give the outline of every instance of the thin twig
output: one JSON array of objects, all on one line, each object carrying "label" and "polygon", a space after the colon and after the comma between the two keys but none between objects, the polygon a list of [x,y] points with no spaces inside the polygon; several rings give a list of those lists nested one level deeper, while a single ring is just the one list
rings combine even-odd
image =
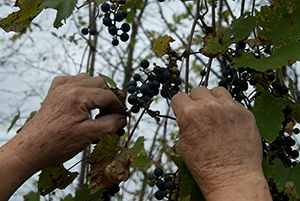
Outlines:
[{"label": "thin twig", "polygon": [[210,57],[207,67],[207,69],[205,79],[204,86],[207,87],[208,85],[209,75],[211,70],[211,66],[213,58],[211,57]]},{"label": "thin twig", "polygon": [[197,0],[196,12],[194,18],[193,24],[191,29],[188,43],[186,49],[187,56],[186,57],[186,66],[185,83],[185,93],[188,93],[189,83],[189,57],[190,49],[192,41],[195,28],[196,25],[199,17],[200,5],[200,0]]},{"label": "thin twig", "polygon": [[215,0],[212,0],[212,26],[213,30],[212,34],[214,38],[216,35],[216,30],[215,15],[215,7],[216,3],[215,5]]}]

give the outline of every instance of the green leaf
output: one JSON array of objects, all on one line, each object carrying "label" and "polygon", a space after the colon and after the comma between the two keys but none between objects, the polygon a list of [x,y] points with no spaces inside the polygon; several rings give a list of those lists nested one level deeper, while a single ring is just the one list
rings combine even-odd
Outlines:
[{"label": "green leaf", "polygon": [[59,200],[62,201],[73,201],[73,198],[71,194],[69,194],[64,198]]},{"label": "green leaf", "polygon": [[224,31],[222,39],[222,43],[228,46],[234,42],[237,42],[241,40],[241,39],[248,38],[252,30],[255,28],[256,24],[255,17],[250,15],[252,14],[249,12],[245,12],[242,16],[238,18],[239,19],[234,18],[232,24],[229,28]]},{"label": "green leaf", "polygon": [[50,193],[55,189],[57,188],[62,189],[66,188],[70,183],[72,183],[79,173],[75,172],[71,172],[65,169],[62,163],[54,166],[50,166],[46,168],[44,168],[39,176],[38,185],[38,189],[41,194],[43,196]]},{"label": "green leaf", "polygon": [[15,124],[18,119],[19,119],[20,115],[20,111],[19,110],[17,116],[16,114],[12,121],[10,126],[7,130],[7,133],[10,131]]},{"label": "green leaf", "polygon": [[27,123],[32,117],[33,119],[33,116],[38,112],[36,111],[32,111],[29,116],[26,120],[26,122],[24,123]]},{"label": "green leaf", "polygon": [[75,196],[74,201],[99,201],[99,198],[104,191],[107,191],[103,189],[102,189],[97,192],[93,194],[91,194],[90,189],[86,188],[84,188],[82,189],[78,191],[77,191]]},{"label": "green leaf", "polygon": [[201,53],[208,57],[216,57],[220,55],[226,51],[228,47],[229,46],[223,45],[218,41],[220,40],[219,37],[213,37],[212,35],[208,35],[203,38],[204,44],[202,48],[200,50]]},{"label": "green leaf", "polygon": [[283,116],[282,110],[284,109],[284,105],[282,100],[283,99],[272,96],[270,92],[268,91],[263,91],[260,96],[256,98],[254,107],[251,110],[255,117],[256,121],[261,137],[265,138],[268,142],[270,142],[275,139],[281,129],[281,124],[284,119],[284,114]]},{"label": "green leaf", "polygon": [[[275,4],[276,6],[272,9],[268,6],[262,6],[260,12],[256,10],[256,20],[260,29],[258,32],[258,37],[263,44],[273,46],[273,53],[269,57],[258,59],[254,58],[251,53],[244,53],[242,57],[238,58],[233,58],[235,68],[245,67],[249,67],[253,69],[261,71],[265,71],[269,69],[275,69],[282,66],[289,65],[295,61],[300,60],[300,41],[299,43],[300,35],[300,9],[298,8],[289,13],[288,7],[289,4],[282,0],[283,4]],[[290,6],[295,7],[291,5]]]},{"label": "green leaf", "polygon": [[[205,199],[201,191],[193,177],[189,171],[182,158],[180,157],[171,157],[172,161],[177,165],[180,170],[181,179],[180,184],[180,196],[183,198],[188,197],[186,196],[192,195],[193,201],[205,201]],[[196,198],[196,194],[198,198],[197,200]]]},{"label": "green leaf", "polygon": [[297,166],[293,168],[285,168],[281,161],[277,159],[275,160],[274,161],[274,175],[276,186],[279,192],[280,191],[287,191],[291,193],[295,198],[299,198],[300,192],[300,166]]},{"label": "green leaf", "polygon": [[248,38],[251,32],[256,25],[255,17],[251,16],[249,12],[245,12],[242,17],[237,18],[239,19],[234,18],[231,26],[223,31],[218,36],[214,37],[211,35],[207,35],[203,38],[204,44],[202,48],[201,47],[200,52],[206,56],[211,57],[215,57],[219,56],[225,52],[232,43],[235,43],[241,40]]},{"label": "green leaf", "polygon": [[263,160],[262,164],[264,175],[267,181],[268,181],[273,178],[274,178],[274,166],[272,165],[270,165],[270,163],[264,160]]},{"label": "green leaf", "polygon": [[103,74],[99,73],[97,74],[104,79],[107,83],[114,87],[118,86],[117,85],[111,78]]},{"label": "green leaf", "polygon": [[66,20],[72,13],[78,0],[43,0],[43,5],[44,5],[50,8],[57,10],[57,13],[56,18],[53,24],[54,27],[57,28],[61,27],[63,25],[61,21],[63,20],[66,21]]},{"label": "green leaf", "polygon": [[24,201],[40,201],[40,193],[36,192],[38,193],[36,193],[32,191],[30,193],[25,196],[24,197]]},{"label": "green leaf", "polygon": [[137,158],[136,158],[131,162],[130,167],[137,168],[138,168],[146,172],[150,167],[151,167],[152,163],[148,161],[148,157],[146,152],[144,148],[143,149],[140,153]]},{"label": "green leaf", "polygon": [[21,10],[12,13],[5,18],[0,21],[0,27],[7,32],[13,31],[17,32],[24,33],[27,28],[30,24],[33,19],[46,7],[42,5],[41,6],[42,0],[27,0],[19,1],[17,0],[15,6],[19,7],[20,9]]},{"label": "green leaf", "polygon": [[130,154],[133,156],[137,156],[144,148],[144,142],[145,140],[143,136],[140,136],[136,141],[132,148],[130,150]]},{"label": "green leaf", "polygon": [[114,158],[115,153],[123,149],[118,143],[117,139],[115,135],[104,135],[106,136],[102,137],[94,149],[92,154],[91,155],[88,160],[89,163],[94,163],[99,162],[104,163],[111,160],[113,158]]}]

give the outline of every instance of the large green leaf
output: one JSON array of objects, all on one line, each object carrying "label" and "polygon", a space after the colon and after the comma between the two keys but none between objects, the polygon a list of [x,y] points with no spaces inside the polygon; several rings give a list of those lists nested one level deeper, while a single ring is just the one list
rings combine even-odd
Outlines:
[{"label": "large green leaf", "polygon": [[45,7],[46,6],[42,5],[41,6],[42,0],[26,0],[20,1],[22,0],[16,0],[15,6],[19,7],[20,9],[21,10],[12,13],[5,18],[0,21],[0,27],[7,32],[12,31],[23,33],[30,24],[31,22]]},{"label": "large green leaf", "polygon": [[201,53],[209,57],[216,57],[220,55],[225,52],[232,43],[235,43],[241,40],[248,38],[251,32],[256,25],[255,17],[251,16],[249,12],[247,12],[237,19],[235,17],[230,27],[219,33],[218,36],[214,37],[212,35],[208,35],[203,38],[204,44],[202,48],[200,50]]},{"label": "large green leaf", "polygon": [[285,190],[291,194],[296,198],[299,198],[300,192],[300,167],[299,165],[293,168],[285,168],[281,161],[279,160],[275,160],[274,163],[274,175],[276,186],[279,192],[280,191],[285,191]]},{"label": "large green leaf", "polygon": [[256,10],[256,20],[259,28],[258,37],[261,42],[266,45],[273,45],[273,53],[268,57],[259,59],[255,59],[251,53],[245,53],[239,58],[233,58],[234,63],[234,67],[238,68],[243,67],[249,67],[261,71],[265,71],[269,69],[275,69],[282,66],[289,65],[295,61],[300,60],[300,41],[299,43],[300,35],[300,8],[293,9],[290,13],[289,8],[293,5],[290,5],[284,1],[282,1],[282,4],[275,4],[276,6],[272,9],[268,6],[262,6],[260,12]]},{"label": "large green leaf", "polygon": [[275,97],[268,91],[263,91],[260,96],[256,99],[255,104],[251,111],[254,114],[259,131],[261,136],[267,140],[269,142],[270,142],[275,139],[281,129],[281,124],[284,119],[284,115],[283,115],[282,111],[284,108],[284,104],[281,98]]},{"label": "large green leaf", "polygon": [[44,5],[50,8],[57,10],[57,13],[56,18],[53,24],[54,27],[58,28],[62,26],[63,25],[61,21],[63,20],[66,21],[66,20],[72,13],[72,12],[75,8],[75,6],[78,0],[43,0],[43,5]]},{"label": "large green leaf", "polygon": [[57,188],[62,189],[66,188],[69,184],[73,182],[73,180],[77,177],[78,173],[76,172],[71,172],[64,168],[63,164],[57,164],[59,165],[50,166],[46,168],[44,168],[39,176],[38,187],[39,192],[43,195],[49,194],[51,192],[55,189]]}]

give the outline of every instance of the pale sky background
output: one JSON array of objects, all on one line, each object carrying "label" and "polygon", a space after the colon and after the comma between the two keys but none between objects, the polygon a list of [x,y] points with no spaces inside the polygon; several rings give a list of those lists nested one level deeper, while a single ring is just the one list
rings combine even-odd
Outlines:
[{"label": "pale sky background", "polygon": [[[16,33],[6,33],[0,28],[0,40],[1,44],[0,53],[0,63],[4,63],[0,68],[0,117],[3,121],[0,120],[0,145],[2,145],[15,135],[15,131],[19,128],[28,116],[32,110],[38,110],[39,106],[46,94],[52,80],[55,76],[62,75],[74,75],[78,73],[79,66],[85,46],[82,40],[78,40],[81,45],[77,46],[68,42],[67,38],[80,30],[77,30],[73,23],[75,18],[71,17],[63,27],[57,30],[51,26],[55,16],[55,11],[48,9],[34,20],[35,23],[41,24],[42,30],[37,27],[33,26],[33,32],[24,36],[13,43],[9,39]],[[9,201],[23,201],[22,196],[32,190],[36,190],[34,183],[37,178],[37,173],[18,190]],[[165,2],[163,8],[166,19],[170,21],[172,18],[172,13],[179,13],[185,10],[181,5],[180,0],[175,0],[171,2]],[[152,126],[146,122],[154,123],[152,119],[145,115],[144,124],[140,125],[142,135],[146,134],[147,143],[145,147],[149,147],[155,127]],[[0,18],[4,18],[9,13],[16,9],[10,8],[14,1],[8,1],[0,0]],[[145,21],[145,26],[154,27],[158,30],[162,29],[155,20],[155,12],[150,9],[145,13],[150,16]],[[21,119],[13,129],[8,133],[6,131],[12,118],[16,115],[19,109],[21,113]],[[97,55],[99,62],[96,67],[96,71],[109,75],[112,71],[108,66],[101,66],[101,58]],[[232,1],[228,0],[231,5],[234,12],[238,12],[241,0]],[[159,109],[163,114],[166,110],[166,104],[156,104],[152,109]],[[66,163],[65,167],[70,167],[80,159],[80,154],[72,160]],[[181,32],[186,38],[190,31],[191,23],[186,25],[187,28]],[[117,75],[115,81],[121,85],[122,75]],[[56,191],[57,193],[53,200],[58,200],[57,197],[62,196],[64,192]],[[218,80],[212,76],[211,87],[215,86]],[[111,38],[107,32],[99,41]],[[151,4],[156,12],[156,1],[152,0]],[[72,186],[66,192],[74,192],[74,185]],[[144,45],[145,41],[138,46],[141,51]],[[104,27],[99,19],[99,29]],[[128,44],[125,43],[117,48],[123,48]],[[130,180],[129,186],[136,186]],[[123,198],[124,201],[130,200],[132,198]],[[62,38],[53,37],[53,33]],[[150,61],[160,63],[158,59]],[[81,13],[74,12],[75,17]],[[75,171],[80,167],[78,166],[71,171]],[[6,7],[3,2],[9,2]],[[246,2],[246,9],[249,5]],[[216,62],[213,67],[216,68]],[[74,36],[79,39],[78,35]],[[177,46],[175,41],[174,46]],[[68,50],[68,55],[65,50]]]}]

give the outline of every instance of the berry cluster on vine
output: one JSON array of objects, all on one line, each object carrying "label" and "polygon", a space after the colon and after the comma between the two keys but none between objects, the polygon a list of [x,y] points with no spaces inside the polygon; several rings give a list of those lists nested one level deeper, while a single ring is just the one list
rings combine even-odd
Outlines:
[{"label": "berry cluster on vine", "polygon": [[[108,29],[109,34],[113,36],[112,43],[116,47],[119,43],[119,39],[124,42],[128,41],[129,37],[128,33],[130,30],[130,26],[128,23],[124,23],[120,26],[118,28],[117,24],[118,22],[122,22],[127,16],[127,12],[123,11],[122,10],[123,6],[126,2],[126,0],[122,1],[115,1],[111,0],[110,2],[113,4],[110,4],[106,2],[101,5],[101,11],[105,13],[102,21],[103,23]],[[96,35],[98,31],[94,28],[82,28],[81,32],[84,36],[90,33],[92,35]]]},{"label": "berry cluster on vine", "polygon": [[107,190],[101,195],[100,199],[104,201],[110,201],[110,197],[113,196],[120,191],[120,189],[119,184],[115,184],[113,185],[108,187],[103,190]]},{"label": "berry cluster on vine", "polygon": [[149,174],[147,175],[147,179],[151,182],[150,185],[153,186],[155,185],[158,189],[155,193],[155,195],[154,195],[157,200],[161,200],[166,197],[171,197],[171,196],[175,191],[179,190],[179,184],[178,186],[175,182],[176,177],[175,174],[164,174],[164,172],[162,168],[158,167],[154,170],[154,174]]},{"label": "berry cluster on vine", "polygon": [[128,103],[132,105],[130,110],[134,113],[139,112],[140,108],[145,107],[150,100],[155,96],[159,94],[163,97],[169,99],[173,96],[178,93],[180,84],[182,83],[180,76],[180,72],[176,66],[170,64],[166,67],[162,67],[155,64],[153,70],[148,70],[150,64],[148,60],[142,60],[140,64],[141,68],[141,72],[142,72],[147,76],[146,79],[142,79],[142,77],[139,73],[133,74],[133,79],[127,83],[127,91],[130,95],[128,97]]},{"label": "berry cluster on vine", "polygon": [[285,106],[287,107],[283,110],[283,113],[285,118],[283,122],[282,123],[282,130],[279,131],[279,135],[277,136],[275,140],[270,143],[267,143],[263,138],[263,155],[265,159],[269,156],[270,163],[271,162],[272,164],[273,159],[276,157],[281,160],[284,167],[294,168],[299,162],[297,159],[299,156],[299,152],[298,150],[294,150],[292,147],[296,145],[296,141],[291,137],[292,133],[296,135],[299,134],[299,128],[294,128],[291,130],[287,128],[287,124],[292,123],[293,123],[293,117],[291,116],[292,110],[293,109],[289,106]]},{"label": "berry cluster on vine", "polygon": [[[110,4],[106,2],[101,5],[101,10],[105,13],[103,19],[103,23],[108,29],[109,35],[110,33],[113,37],[112,44],[116,47],[119,43],[118,37],[119,37],[121,41],[125,42],[128,41],[129,37],[128,33],[130,30],[130,26],[128,23],[124,23],[119,27],[117,26],[117,22],[122,22],[127,16],[127,12],[123,11],[121,11],[123,6],[121,6],[127,2],[125,1],[117,1],[119,2],[110,1],[114,4]],[[119,33],[120,30],[123,33]],[[113,16],[113,18],[110,17]]]}]

